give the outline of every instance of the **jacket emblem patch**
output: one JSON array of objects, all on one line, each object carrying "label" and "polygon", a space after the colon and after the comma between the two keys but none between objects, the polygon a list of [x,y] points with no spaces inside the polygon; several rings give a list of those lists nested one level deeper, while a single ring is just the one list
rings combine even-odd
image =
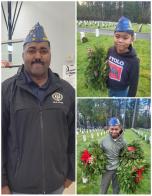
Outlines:
[{"label": "jacket emblem patch", "polygon": [[54,103],[63,103],[62,99],[63,101],[63,95],[60,93],[56,92],[52,94],[53,102]]}]

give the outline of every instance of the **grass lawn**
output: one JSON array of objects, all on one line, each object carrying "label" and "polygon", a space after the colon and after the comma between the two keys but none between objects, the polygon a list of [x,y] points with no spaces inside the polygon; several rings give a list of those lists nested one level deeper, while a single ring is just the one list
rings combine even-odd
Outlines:
[{"label": "grass lawn", "polygon": [[[102,35],[101,36],[96,38],[94,34],[89,33],[88,32],[87,37],[89,41],[85,43],[81,43],[80,39],[80,35],[78,32],[77,39],[77,96],[80,97],[108,97],[108,91],[106,90],[102,91],[93,89],[94,88],[87,88],[85,85],[85,75],[84,73],[86,68],[88,64],[87,53],[88,48],[92,48],[95,46],[100,46],[104,47],[106,51],[113,45],[113,38],[112,36],[108,36]],[[136,97],[149,97],[150,95],[150,45],[150,41],[146,40],[139,39],[134,42],[134,47],[136,50],[137,54],[140,59],[140,72],[138,88]]]},{"label": "grass lawn", "polygon": [[[99,194],[100,192],[101,176],[98,177],[96,181],[87,183],[88,184],[82,184],[81,176],[81,172],[79,167],[77,167],[77,193],[80,194]],[[144,151],[145,155],[145,159],[150,163],[151,158],[150,157],[150,144],[147,143],[139,137],[132,131],[129,129],[125,131],[124,137],[128,144],[129,143],[134,139],[138,139],[141,141],[141,145]],[[86,148],[92,140],[100,142],[104,136],[97,137],[96,133],[95,135],[94,133],[94,139],[91,139],[90,134],[91,133],[87,133],[87,141],[85,142],[83,142],[81,133],[80,132],[77,136],[77,158],[78,162],[80,159],[80,152]],[[150,176],[151,176],[149,171],[149,173],[145,175],[143,180],[138,190],[137,190],[135,194],[150,194],[151,191],[150,186],[151,188]],[[108,194],[112,194],[112,191],[111,184],[108,191]],[[121,189],[120,194],[126,194]]]}]

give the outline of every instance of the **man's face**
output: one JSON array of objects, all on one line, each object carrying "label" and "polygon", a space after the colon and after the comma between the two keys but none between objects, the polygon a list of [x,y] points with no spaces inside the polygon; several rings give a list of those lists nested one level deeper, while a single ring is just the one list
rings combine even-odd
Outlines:
[{"label": "man's face", "polygon": [[133,36],[125,32],[115,32],[114,37],[114,44],[118,53],[124,53],[128,51],[129,44],[130,45],[133,41]]},{"label": "man's face", "polygon": [[48,42],[42,42],[36,43],[38,42],[33,42],[25,45],[22,56],[24,61],[25,69],[30,75],[36,77],[40,77],[46,75],[48,72],[48,68],[50,64],[51,59],[51,55],[50,48],[48,44]]},{"label": "man's face", "polygon": [[110,126],[109,128],[109,131],[111,135],[113,138],[117,138],[118,137],[121,130],[121,127],[118,125],[114,126]]}]

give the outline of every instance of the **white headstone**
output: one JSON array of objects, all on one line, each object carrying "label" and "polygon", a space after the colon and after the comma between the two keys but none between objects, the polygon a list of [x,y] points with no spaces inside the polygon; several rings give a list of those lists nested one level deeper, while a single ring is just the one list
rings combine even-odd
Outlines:
[{"label": "white headstone", "polygon": [[96,37],[99,37],[100,34],[99,29],[96,29]]},{"label": "white headstone", "polygon": [[91,133],[91,137],[93,140],[94,136],[93,133]]},{"label": "white headstone", "polygon": [[86,177],[82,177],[82,181],[84,185],[85,184],[88,182],[88,178]]},{"label": "white headstone", "polygon": [[145,141],[147,141],[147,135],[145,135]]},{"label": "white headstone", "polygon": [[102,133],[101,131],[101,135],[102,137]]},{"label": "white headstone", "polygon": [[99,137],[99,133],[97,131],[97,137]]},{"label": "white headstone", "polygon": [[151,144],[151,136],[149,136],[149,140]]},{"label": "white headstone", "polygon": [[82,43],[82,38],[85,37],[85,32],[80,32],[80,39]]},{"label": "white headstone", "polygon": [[86,135],[83,135],[83,142],[86,142]]},{"label": "white headstone", "polygon": [[136,41],[137,35],[138,34],[134,33],[134,41]]}]

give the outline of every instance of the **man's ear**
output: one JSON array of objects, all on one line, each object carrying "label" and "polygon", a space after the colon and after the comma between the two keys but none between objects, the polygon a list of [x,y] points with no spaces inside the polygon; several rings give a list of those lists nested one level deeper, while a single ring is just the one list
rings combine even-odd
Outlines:
[{"label": "man's ear", "polygon": [[122,130],[122,125],[119,125],[120,130]]}]

